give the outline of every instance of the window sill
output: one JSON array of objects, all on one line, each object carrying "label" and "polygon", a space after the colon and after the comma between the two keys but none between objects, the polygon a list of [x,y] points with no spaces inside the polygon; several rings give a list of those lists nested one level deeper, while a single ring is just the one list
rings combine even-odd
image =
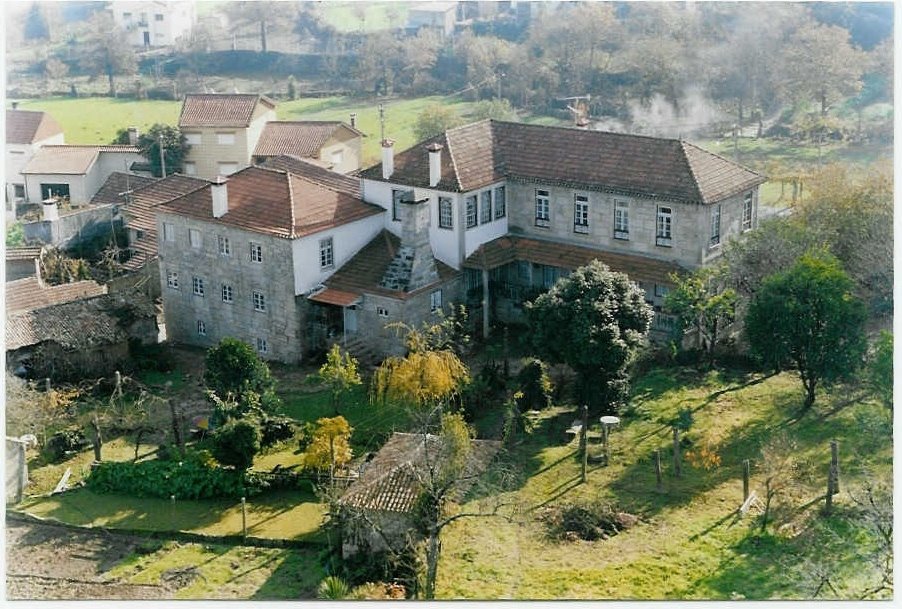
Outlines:
[{"label": "window sill", "polygon": [[656,237],[656,245],[663,247],[672,247],[672,238],[664,237]]},{"label": "window sill", "polygon": [[438,228],[442,230],[453,230],[453,226],[445,226],[439,225],[439,227]]},{"label": "window sill", "polygon": [[549,228],[550,226],[550,220],[536,218],[535,221],[535,226],[538,227],[545,228]]},{"label": "window sill", "polygon": [[708,250],[718,250],[721,246],[721,242],[719,241],[716,243],[709,244]]},{"label": "window sill", "polygon": [[626,231],[614,231],[614,236],[613,234],[614,239],[629,241],[629,233]]},{"label": "window sill", "polygon": [[586,225],[574,225],[573,232],[579,234],[589,234],[589,227]]}]

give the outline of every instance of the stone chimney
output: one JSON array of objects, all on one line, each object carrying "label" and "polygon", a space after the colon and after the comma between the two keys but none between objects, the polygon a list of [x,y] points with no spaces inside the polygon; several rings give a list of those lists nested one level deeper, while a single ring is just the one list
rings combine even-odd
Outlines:
[{"label": "stone chimney", "polygon": [[53,197],[51,192],[50,196],[42,202],[42,217],[43,221],[51,222],[59,220],[59,211],[57,202]]},{"label": "stone chimney", "polygon": [[437,282],[439,278],[434,256],[429,240],[430,216],[430,201],[428,199],[419,201],[401,201],[402,225],[401,246],[385,273],[379,285],[389,289],[410,292]]},{"label": "stone chimney", "polygon": [[350,113],[350,126],[355,129],[356,129],[357,117],[357,113]]},{"label": "stone chimney", "polygon": [[388,180],[394,172],[394,158],[393,149],[394,141],[390,139],[384,139],[382,142],[382,171],[383,179]]},{"label": "stone chimney", "polygon": [[211,183],[212,210],[214,218],[220,218],[228,212],[228,202],[227,183],[228,179],[218,175],[215,181]]},{"label": "stone chimney", "polygon": [[436,142],[428,146],[427,148],[429,156],[429,187],[435,187],[441,179],[441,155],[443,147],[442,145]]},{"label": "stone chimney", "polygon": [[133,146],[137,146],[138,142],[139,135],[139,131],[137,127],[131,126],[127,128],[128,140],[129,144]]}]

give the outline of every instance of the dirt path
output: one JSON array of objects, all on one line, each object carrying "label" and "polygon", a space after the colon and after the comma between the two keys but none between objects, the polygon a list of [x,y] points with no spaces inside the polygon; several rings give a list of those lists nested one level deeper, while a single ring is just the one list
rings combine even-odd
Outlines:
[{"label": "dirt path", "polygon": [[172,591],[160,586],[122,584],[115,581],[106,581],[106,572],[142,543],[142,538],[100,532],[80,531],[54,525],[29,523],[7,518],[6,522],[7,564],[7,599],[14,600],[69,599],[74,600],[97,599],[164,599],[172,597]]}]

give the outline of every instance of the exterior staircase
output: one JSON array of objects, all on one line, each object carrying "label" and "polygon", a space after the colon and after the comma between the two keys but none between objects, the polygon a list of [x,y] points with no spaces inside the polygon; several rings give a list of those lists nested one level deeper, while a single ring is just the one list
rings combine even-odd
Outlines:
[{"label": "exterior staircase", "polygon": [[362,338],[354,336],[348,336],[343,344],[340,339],[336,341],[341,347],[345,351],[349,352],[353,357],[357,359],[360,370],[372,371],[380,364],[382,360]]}]

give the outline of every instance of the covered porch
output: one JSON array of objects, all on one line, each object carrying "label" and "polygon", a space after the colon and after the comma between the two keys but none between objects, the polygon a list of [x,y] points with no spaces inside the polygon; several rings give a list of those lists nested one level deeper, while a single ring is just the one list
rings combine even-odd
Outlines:
[{"label": "covered porch", "polygon": [[330,288],[324,288],[306,297],[309,305],[308,328],[308,344],[312,351],[325,350],[332,344],[337,342],[345,348],[358,337],[358,307],[362,302],[363,296],[359,294]]}]

